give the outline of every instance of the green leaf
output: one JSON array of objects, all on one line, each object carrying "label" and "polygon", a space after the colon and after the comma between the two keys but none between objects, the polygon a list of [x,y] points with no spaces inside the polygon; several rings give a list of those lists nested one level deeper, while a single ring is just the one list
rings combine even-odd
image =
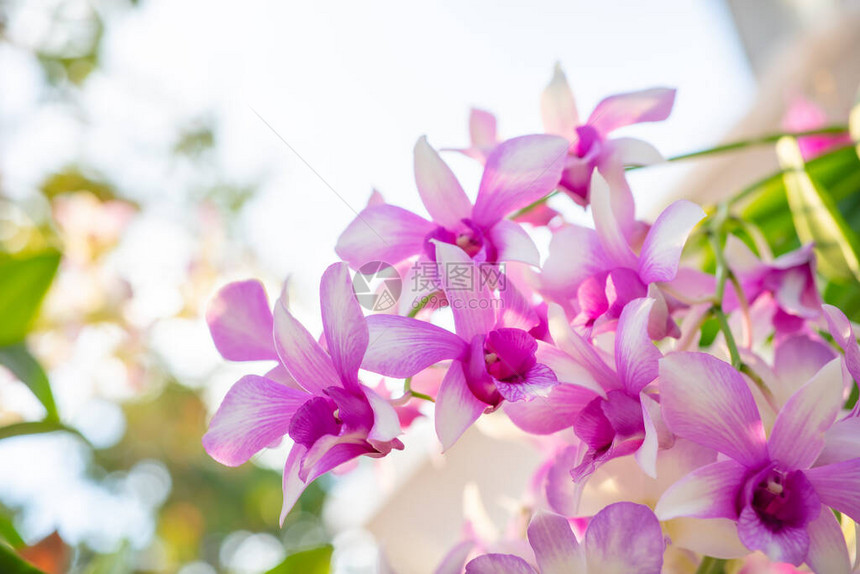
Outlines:
[{"label": "green leaf", "polygon": [[781,164],[786,171],[783,175],[788,201],[798,238],[804,243],[814,242],[819,271],[828,279],[845,282],[860,280],[860,261],[857,254],[857,239],[837,209],[831,197],[822,192],[807,170],[797,143],[793,138],[783,138],[777,143],[776,150]]},{"label": "green leaf", "polygon": [[324,546],[300,552],[288,556],[282,563],[265,573],[267,574],[328,574],[330,570],[331,557],[333,549],[333,547],[329,545]]},{"label": "green leaf", "polygon": [[0,537],[14,548],[19,548],[25,546],[25,543],[15,527],[11,518],[0,511]]},{"label": "green leaf", "polygon": [[44,572],[34,567],[19,556],[10,548],[4,544],[0,544],[0,571],[4,574],[44,574]]},{"label": "green leaf", "polygon": [[61,256],[58,251],[46,251],[23,257],[10,257],[0,258],[0,332],[0,345],[6,345],[23,341],[34,319],[57,270]]},{"label": "green leaf", "polygon": [[58,422],[59,418],[55,402],[47,376],[38,362],[30,353],[23,343],[16,344],[0,347],[0,363],[6,367],[19,379],[26,384],[43,405],[47,412],[46,420]]}]

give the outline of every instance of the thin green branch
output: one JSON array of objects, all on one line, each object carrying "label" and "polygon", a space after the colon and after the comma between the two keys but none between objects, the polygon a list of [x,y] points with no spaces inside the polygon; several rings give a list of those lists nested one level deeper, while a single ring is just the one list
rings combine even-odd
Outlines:
[{"label": "thin green branch", "polygon": [[0,440],[12,437],[47,433],[60,431],[67,432],[76,436],[89,444],[86,438],[78,431],[59,422],[51,420],[42,420],[44,421],[21,422],[0,427]]},{"label": "thin green branch", "polygon": [[[751,147],[776,143],[781,138],[786,136],[795,137],[848,133],[848,126],[842,125],[834,125],[816,129],[794,132],[776,133],[734,142],[666,158],[664,162],[675,162],[740,150]],[[560,190],[556,190],[513,213],[510,217],[514,219],[528,213],[545,202],[550,198],[558,194]],[[753,192],[766,182],[781,175],[781,173],[762,180],[743,190],[729,202],[733,204]],[[630,171],[650,167],[646,165],[627,166],[625,170]]]},{"label": "thin green branch", "polygon": [[[801,137],[819,135],[824,135],[843,134],[848,132],[848,127],[844,125],[835,125],[817,129],[794,132],[788,132],[776,133],[754,138],[743,140],[666,158],[666,162],[673,162],[697,158],[744,149],[750,147],[770,144],[775,143],[783,137]],[[625,168],[628,170],[640,169],[647,166],[632,166]]]},{"label": "thin green branch", "polygon": [[725,233],[725,225],[728,215],[728,205],[722,202],[718,207],[710,228],[708,235],[714,254],[716,263],[716,286],[712,311],[724,336],[730,355],[733,368],[740,369],[742,362],[736,341],[728,323],[727,317],[723,309],[723,301],[726,284],[731,272],[728,267],[723,251],[723,241]]},{"label": "thin green branch", "polygon": [[419,312],[425,308],[433,298],[440,296],[441,294],[438,290],[424,296],[417,305],[414,305],[407,315],[407,316],[411,318],[415,318]]}]

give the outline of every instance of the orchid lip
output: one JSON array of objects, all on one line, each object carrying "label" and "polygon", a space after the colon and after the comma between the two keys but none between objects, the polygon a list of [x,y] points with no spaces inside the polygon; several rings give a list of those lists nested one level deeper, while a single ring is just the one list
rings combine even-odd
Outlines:
[{"label": "orchid lip", "polygon": [[761,522],[774,532],[778,532],[785,528],[803,528],[817,516],[816,510],[821,507],[812,486],[801,471],[782,468],[777,465],[771,464],[751,476],[741,494],[740,506],[750,506],[755,512]]}]

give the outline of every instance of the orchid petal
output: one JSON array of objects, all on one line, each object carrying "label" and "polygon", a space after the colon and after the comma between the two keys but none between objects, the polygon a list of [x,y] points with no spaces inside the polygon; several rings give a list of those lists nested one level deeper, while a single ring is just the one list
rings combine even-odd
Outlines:
[{"label": "orchid petal", "polygon": [[307,485],[299,476],[299,472],[303,458],[308,450],[302,445],[294,444],[290,451],[286,461],[282,481],[283,501],[279,521],[280,525],[283,526],[285,519],[294,506],[305,489]]},{"label": "orchid petal", "polygon": [[588,390],[593,395],[598,395],[606,399],[606,390],[597,382],[592,374],[578,361],[558,348],[538,340],[538,350],[535,356],[539,362],[548,366],[555,372],[558,380],[562,383],[568,383],[572,386]]},{"label": "orchid petal", "polygon": [[466,563],[465,574],[538,574],[533,567],[520,557],[508,554],[485,554],[474,559],[467,564]]},{"label": "orchid petal", "polygon": [[621,314],[616,332],[615,348],[616,366],[618,374],[628,393],[635,396],[647,385],[657,378],[658,372],[658,363],[662,355],[652,342],[648,332],[651,311],[654,303],[654,299],[640,298],[627,304]]},{"label": "orchid petal", "polygon": [[534,242],[525,230],[517,223],[513,221],[502,219],[492,226],[489,233],[490,239],[498,252],[497,261],[519,261],[537,267],[540,263],[540,256]]},{"label": "orchid petal", "polygon": [[476,544],[473,540],[464,540],[452,548],[444,557],[441,562],[437,567],[433,574],[462,574],[466,561]]},{"label": "orchid petal", "polygon": [[613,153],[617,155],[619,162],[624,166],[645,166],[657,164],[664,161],[662,154],[651,144],[645,141],[629,137],[623,137],[610,140],[606,144],[611,146]]},{"label": "orchid petal", "polygon": [[585,367],[592,376],[607,390],[621,387],[615,374],[600,357],[593,346],[572,330],[563,310],[557,305],[551,304],[548,308],[549,329],[556,344],[559,348]]},{"label": "orchid petal", "polygon": [[829,574],[848,574],[852,571],[846,542],[839,523],[833,513],[823,509],[815,520],[806,525],[806,529],[809,535],[810,543],[805,562],[814,572],[825,572]]},{"label": "orchid petal", "polygon": [[295,390],[260,376],[246,375],[233,385],[210,422],[209,429],[202,439],[204,448],[213,459],[227,466],[237,466],[247,461],[255,454],[287,434],[293,413],[310,397],[307,393]]},{"label": "orchid petal", "polygon": [[325,435],[319,438],[309,449],[302,461],[299,476],[304,482],[309,483],[325,473],[361,455],[374,453],[375,449],[364,439],[363,433],[356,433],[340,436],[334,435]]},{"label": "orchid petal", "polygon": [[638,574],[659,574],[662,568],[665,543],[660,525],[654,514],[648,507],[630,502],[620,502],[608,506],[601,511],[591,520],[585,534],[584,545],[588,572]]},{"label": "orchid petal", "polygon": [[823,366],[834,359],[837,355],[831,347],[823,342],[809,338],[806,334],[792,336],[779,342],[774,351],[774,371],[778,379],[773,392],[782,405],[818,372]]},{"label": "orchid petal", "polygon": [[[457,246],[441,242],[436,242],[436,259],[443,267],[445,276],[443,281],[446,295],[454,316],[456,333],[469,343],[476,335],[485,334],[491,330],[495,322],[495,313],[491,303],[491,295],[486,285],[482,285],[477,276],[479,272],[474,263],[464,251]],[[456,284],[449,271],[459,271],[468,270],[472,279],[462,286]]]},{"label": "orchid petal", "polygon": [[860,417],[850,417],[837,422],[831,427],[825,436],[825,445],[815,463],[818,466],[849,460],[855,458],[860,458]]},{"label": "orchid petal", "polygon": [[645,431],[645,435],[642,444],[635,453],[634,457],[640,467],[647,476],[657,479],[657,462],[659,443],[657,430],[648,407],[646,405],[646,401],[651,402],[658,412],[660,406],[644,393],[640,393],[640,400],[642,411],[642,419]]},{"label": "orchid petal", "polygon": [[591,189],[591,203],[596,232],[599,237],[604,252],[613,266],[636,269],[637,265],[636,258],[621,227],[621,223],[616,216],[612,206],[611,191],[604,178],[597,174],[592,178]]},{"label": "orchid petal", "polygon": [[740,374],[731,366],[710,355],[702,353],[683,352],[670,354],[659,361],[661,400],[665,420],[670,429],[676,434],[723,453],[748,466],[754,466],[765,460],[766,454],[764,430],[753,396]]},{"label": "orchid petal", "polygon": [[497,122],[495,116],[491,113],[484,110],[474,108],[470,111],[469,122],[469,126],[470,140],[473,147],[481,149],[490,149],[496,145],[497,141]]},{"label": "orchid petal", "polygon": [[812,465],[825,445],[825,435],[834,423],[842,405],[842,391],[843,385],[841,360],[837,358],[828,363],[806,384],[792,396],[778,414],[768,444],[768,449],[771,459],[781,463],[787,468],[804,469]]},{"label": "orchid petal", "polygon": [[569,299],[574,296],[579,285],[589,277],[608,269],[611,265],[601,245],[600,239],[595,230],[579,226],[568,225],[554,232],[549,249],[549,255],[541,271],[541,287],[552,294],[568,294]]},{"label": "orchid petal", "polygon": [[320,287],[320,296],[323,327],[329,352],[334,366],[347,388],[358,388],[358,372],[369,341],[368,328],[353,288],[347,265],[343,263],[337,263],[330,266],[323,274]]},{"label": "orchid petal", "polygon": [[807,478],[812,484],[821,501],[826,505],[846,514],[856,521],[860,521],[860,491],[857,487],[860,482],[860,458],[856,458],[847,461],[816,467],[803,471]]},{"label": "orchid petal", "polygon": [[752,550],[759,550],[763,552],[773,561],[789,563],[798,566],[802,564],[807,555],[810,544],[810,537],[805,527],[785,526],[776,531],[762,521],[751,506],[747,506],[742,511],[738,520],[738,534],[742,542]]},{"label": "orchid petal", "polygon": [[676,276],[682,251],[691,231],[705,216],[705,212],[697,204],[684,200],[680,200],[673,203],[661,213],[647,234],[640,256],[639,267],[639,275],[645,283],[672,281]]},{"label": "orchid petal", "polygon": [[425,137],[421,137],[414,146],[414,167],[416,184],[422,201],[430,214],[433,221],[442,226],[450,229],[458,227],[463,219],[469,217],[472,207],[471,203],[451,169],[428,143]]},{"label": "orchid petal", "polygon": [[274,330],[275,346],[282,363],[293,378],[306,390],[315,394],[321,394],[327,386],[340,386],[340,379],[330,358],[315,339],[305,328],[286,308],[282,302],[278,301],[275,306],[274,319]]},{"label": "orchid petal", "polygon": [[506,400],[514,402],[521,401],[529,401],[541,397],[547,397],[551,391],[558,383],[556,375],[547,365],[536,364],[528,370],[521,381],[512,382],[496,381],[495,384],[500,393]]},{"label": "orchid petal", "polygon": [[443,360],[461,358],[466,352],[469,346],[462,338],[440,327],[424,321],[402,316],[378,314],[367,317],[370,342],[362,363],[362,368],[388,377],[403,378],[410,377],[427,368]]},{"label": "orchid petal", "polygon": [[606,98],[597,105],[588,119],[587,124],[592,126],[604,135],[618,128],[636,123],[661,121],[666,119],[670,114],[673,106],[676,90],[667,88],[654,88],[645,90],[614,95]]},{"label": "orchid petal", "polygon": [[658,501],[655,511],[660,520],[664,521],[683,516],[702,518],[720,518],[737,519],[736,499],[747,472],[746,467],[731,460],[725,460],[701,467],[693,471],[667,489]]},{"label": "orchid petal", "polygon": [[206,311],[206,319],[216,348],[225,359],[236,361],[277,360],[277,354],[274,349],[271,338],[273,326],[272,314],[263,285],[257,279],[231,283],[221,288],[210,303]]},{"label": "orchid petal", "polygon": [[506,276],[499,286],[499,296],[502,306],[499,318],[496,327],[516,328],[528,331],[540,324],[540,319],[533,305]]},{"label": "orchid petal", "polygon": [[380,261],[393,265],[412,256],[423,252],[426,236],[436,228],[434,224],[419,216],[397,206],[383,204],[368,207],[360,212],[339,237],[335,249],[337,255],[355,269],[371,261]]},{"label": "orchid petal", "polygon": [[489,227],[512,212],[526,206],[548,194],[559,182],[568,148],[568,142],[564,138],[547,135],[532,135],[513,138],[498,145],[488,157],[472,215],[472,220],[480,225]]},{"label": "orchid petal", "polygon": [[724,250],[724,255],[729,268],[742,280],[759,278],[758,277],[767,272],[767,265],[760,260],[743,241],[734,235],[729,234],[726,239]]},{"label": "orchid petal", "polygon": [[402,432],[398,415],[391,402],[385,399],[373,390],[364,385],[363,389],[373,413],[373,425],[367,435],[367,440],[372,444],[379,442],[387,442],[392,440]]},{"label": "orchid petal", "polygon": [[580,464],[583,457],[581,452],[585,452],[585,444],[579,447],[569,446],[558,452],[547,474],[545,490],[548,504],[552,510],[561,514],[573,516],[578,514],[578,508],[584,483],[575,483],[571,478],[570,470]]},{"label": "orchid petal", "polygon": [[305,391],[289,373],[283,365],[280,362],[274,367],[264,374],[264,377],[283,385],[296,390]]},{"label": "orchid petal", "polygon": [[539,513],[532,520],[528,528],[528,538],[535,555],[538,565],[541,574],[585,574],[585,569],[578,543],[567,519],[558,515],[546,513]]},{"label": "orchid petal", "polygon": [[485,409],[487,405],[475,397],[469,388],[464,375],[462,365],[459,361],[454,361],[449,368],[441,384],[437,398],[436,405],[435,426],[437,435],[445,451],[451,447],[469,426],[474,423]]},{"label": "orchid petal", "polygon": [[540,435],[551,434],[572,426],[575,419],[582,409],[597,396],[593,391],[570,384],[558,384],[553,386],[546,397],[538,396],[527,402],[511,403],[506,403],[504,409],[511,420],[515,425],[527,432]]},{"label": "orchid petal", "polygon": [[843,312],[836,307],[825,304],[822,307],[831,334],[845,353],[845,362],[849,372],[856,381],[860,381],[860,346],[858,346],[857,340],[850,322]]},{"label": "orchid petal", "polygon": [[570,141],[575,137],[575,130],[579,123],[578,113],[574,97],[564,73],[560,65],[556,64],[553,76],[550,82],[544,90],[541,99],[541,112],[544,128],[547,133],[559,135]]}]

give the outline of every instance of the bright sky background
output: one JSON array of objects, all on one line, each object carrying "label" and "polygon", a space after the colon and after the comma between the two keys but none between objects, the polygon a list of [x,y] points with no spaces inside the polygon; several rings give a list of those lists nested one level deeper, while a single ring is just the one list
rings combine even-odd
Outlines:
[{"label": "bright sky background", "polygon": [[[627,133],[648,139],[667,155],[712,145],[739,119],[752,98],[754,85],[727,12],[721,3],[672,0],[598,2],[559,0],[408,3],[394,0],[314,2],[247,0],[240,4],[199,0],[147,0],[139,10],[114,15],[105,46],[103,70],[88,83],[84,97],[93,109],[92,128],[83,135],[55,113],[26,124],[29,136],[0,161],[13,192],[36,181],[46,162],[81,153],[114,167],[113,177],[142,196],[179,194],[182,180],[164,190],[163,176],[146,155],[167,145],[167,128],[178,117],[214,115],[220,123],[220,157],[230,173],[251,177],[266,176],[267,186],[249,209],[243,225],[277,275],[294,274],[298,293],[315,293],[319,275],[332,260],[335,240],[376,186],[390,202],[421,211],[412,174],[412,145],[424,133],[437,148],[466,144],[468,108],[474,105],[496,112],[503,138],[540,131],[539,98],[557,60],[564,66],[584,117],[605,95],[660,85],[679,88],[675,112],[667,122],[631,128]],[[634,175],[640,214],[653,216],[686,169],[673,166]],[[473,194],[480,174],[473,162],[449,153],[448,158]],[[339,199],[253,114],[255,109],[344,199]],[[27,69],[13,77],[27,87]]]},{"label": "bright sky background", "polygon": [[[163,198],[160,220],[145,228],[147,251],[134,260],[140,274],[164,278],[165,258],[182,252],[183,215],[170,207],[187,184],[180,174],[172,173],[166,186],[163,162],[151,161],[173,144],[171,126],[180,118],[213,116],[219,126],[219,156],[228,173],[239,179],[265,178],[265,186],[247,209],[241,225],[275,276],[292,275],[299,315],[315,326],[319,275],[334,259],[336,237],[362,207],[375,186],[388,201],[423,213],[412,177],[412,146],[423,133],[436,148],[466,145],[468,108],[478,105],[497,114],[502,137],[541,132],[539,98],[557,60],[565,68],[584,118],[599,100],[614,93],[658,86],[678,87],[675,111],[668,121],[629,129],[626,133],[652,141],[666,156],[713,145],[739,120],[754,97],[755,85],[725,7],[720,2],[552,0],[511,2],[446,0],[422,3],[387,0],[312,2],[245,0],[241,3],[200,0],[145,0],[137,11],[104,13],[110,19],[101,68],[86,84],[81,98],[90,112],[88,127],[82,127],[64,110],[37,100],[43,95],[38,69],[12,49],[0,50],[0,127],[12,135],[0,141],[0,171],[12,196],[26,197],[47,172],[83,156],[111,170],[108,175],[138,196]],[[653,217],[687,172],[684,165],[638,171],[631,177],[640,215]],[[471,161],[452,153],[446,156],[473,196],[481,173]],[[337,196],[255,115],[254,109],[336,190]],[[19,26],[40,26],[35,16],[20,19]]]}]

